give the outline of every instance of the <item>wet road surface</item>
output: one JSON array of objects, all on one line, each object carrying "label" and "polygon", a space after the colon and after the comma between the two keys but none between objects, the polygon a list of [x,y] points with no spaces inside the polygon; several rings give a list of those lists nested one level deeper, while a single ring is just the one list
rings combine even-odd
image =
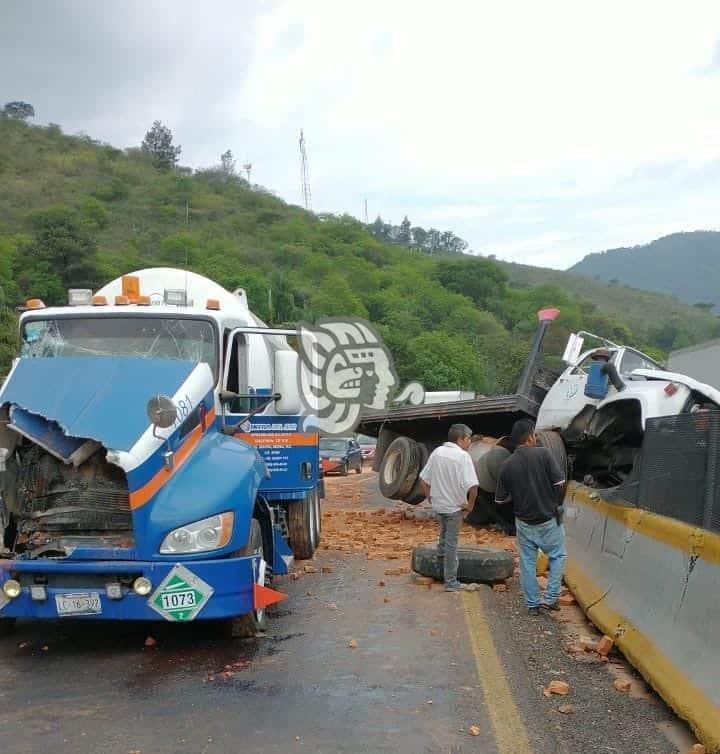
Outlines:
[{"label": "wet road surface", "polygon": [[[414,586],[411,575],[387,576],[383,573],[392,563],[324,550],[312,562],[318,571],[277,585],[291,596],[276,612],[265,637],[242,641],[226,639],[220,629],[200,623],[185,626],[63,622],[20,624],[15,635],[0,640],[0,752],[11,754],[88,752],[106,754],[190,752],[207,753],[363,752],[521,754],[528,752],[599,752],[666,754],[686,751],[692,740],[662,704],[636,678],[632,697],[613,690],[613,672],[625,672],[620,664],[579,663],[564,651],[568,625],[546,615],[529,619],[521,605],[515,580],[507,593],[495,593],[488,587],[467,595],[446,594],[438,587]],[[363,491],[363,504],[381,504],[371,474],[351,482]],[[541,690],[553,679],[568,680],[572,690],[567,697],[544,698]],[[563,715],[557,708],[571,703],[575,714]],[[562,621],[579,621],[578,616],[563,612]],[[343,506],[342,493],[329,506]],[[147,635],[157,640],[153,646],[144,646]],[[478,736],[468,734],[472,725],[479,727]]]}]

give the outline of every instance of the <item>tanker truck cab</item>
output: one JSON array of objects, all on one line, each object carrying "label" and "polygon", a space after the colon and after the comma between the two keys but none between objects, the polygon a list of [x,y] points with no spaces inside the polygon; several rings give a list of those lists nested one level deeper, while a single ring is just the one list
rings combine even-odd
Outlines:
[{"label": "tanker truck cab", "polygon": [[299,397],[296,353],[286,340],[294,331],[269,329],[250,310],[243,290],[231,292],[195,273],[157,267],[119,278],[97,291],[71,290],[68,306],[47,308],[38,300],[29,300],[20,319],[21,351],[0,391],[0,523],[5,551],[0,558],[0,630],[7,630],[16,618],[56,618],[155,620],[231,619],[238,634],[250,634],[264,627],[266,606],[285,597],[270,587],[272,576],[287,573],[294,557],[311,557],[319,541],[321,484],[318,457],[318,437]]}]

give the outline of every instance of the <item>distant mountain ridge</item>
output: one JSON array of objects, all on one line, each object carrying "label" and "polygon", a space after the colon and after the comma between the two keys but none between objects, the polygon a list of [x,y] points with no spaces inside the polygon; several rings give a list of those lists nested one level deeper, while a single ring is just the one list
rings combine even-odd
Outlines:
[{"label": "distant mountain ridge", "polygon": [[656,291],[672,295],[690,304],[704,303],[713,305],[715,311],[720,311],[720,232],[710,231],[696,231],[671,234],[644,245],[609,250],[590,254],[569,269],[571,273],[608,281],[615,281],[636,288]]}]

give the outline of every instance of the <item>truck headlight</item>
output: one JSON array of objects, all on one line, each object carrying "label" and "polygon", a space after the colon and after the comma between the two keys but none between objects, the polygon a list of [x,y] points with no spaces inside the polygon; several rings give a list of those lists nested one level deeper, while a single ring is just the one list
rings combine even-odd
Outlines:
[{"label": "truck headlight", "polygon": [[19,596],[22,592],[22,588],[20,584],[17,580],[13,579],[8,579],[3,585],[3,592],[8,598],[13,599]]},{"label": "truck headlight", "polygon": [[173,529],[163,540],[160,549],[160,554],[191,553],[211,551],[226,546],[230,540],[233,528],[234,516],[233,512],[226,512]]}]

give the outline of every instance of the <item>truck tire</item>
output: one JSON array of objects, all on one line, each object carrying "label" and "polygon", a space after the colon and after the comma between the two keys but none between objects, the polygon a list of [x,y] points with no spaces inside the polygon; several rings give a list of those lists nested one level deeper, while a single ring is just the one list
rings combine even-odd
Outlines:
[{"label": "truck tire", "polygon": [[16,618],[0,618],[0,637],[10,636],[15,630]]},{"label": "truck tire", "polygon": [[[267,626],[267,614],[265,609],[253,611],[245,615],[232,619],[231,624],[231,632],[232,638],[253,638],[259,631],[264,631]],[[253,518],[251,524],[249,542],[244,555],[259,554],[264,560],[264,546],[261,525],[257,519]],[[266,577],[257,583],[265,585]]]},{"label": "truck tire", "polygon": [[317,545],[317,511],[319,506],[316,506],[313,492],[309,492],[303,499],[288,503],[288,519],[289,539],[295,558],[300,559],[308,559],[312,557]]},{"label": "truck tire", "polygon": [[[462,582],[491,582],[503,580],[512,576],[514,568],[514,554],[499,549],[477,546],[466,546],[458,546],[458,580]],[[443,577],[442,567],[437,555],[436,545],[424,545],[414,548],[412,555],[412,568],[416,573],[442,581]]]},{"label": "truck tire", "polygon": [[566,482],[561,489],[563,499],[567,486],[568,466],[567,455],[563,439],[559,432],[548,430],[541,430],[536,433],[538,444],[548,449],[565,477]]},{"label": "truck tire", "polygon": [[383,457],[379,473],[379,489],[385,498],[399,500],[408,495],[416,481],[420,468],[420,452],[418,444],[412,439],[405,437],[397,437],[389,446]]},{"label": "truck tire", "polygon": [[[426,496],[422,486],[421,481],[418,477],[409,493],[406,496],[402,498],[403,502],[412,505],[416,505],[422,502],[426,499]],[[419,471],[421,471],[427,462],[429,456],[429,452],[424,444],[418,443],[417,445],[420,455]]]},{"label": "truck tire", "polygon": [[314,503],[315,538],[315,548],[319,546],[321,540],[322,526],[322,516],[321,499],[317,487],[310,492],[313,497]]}]

